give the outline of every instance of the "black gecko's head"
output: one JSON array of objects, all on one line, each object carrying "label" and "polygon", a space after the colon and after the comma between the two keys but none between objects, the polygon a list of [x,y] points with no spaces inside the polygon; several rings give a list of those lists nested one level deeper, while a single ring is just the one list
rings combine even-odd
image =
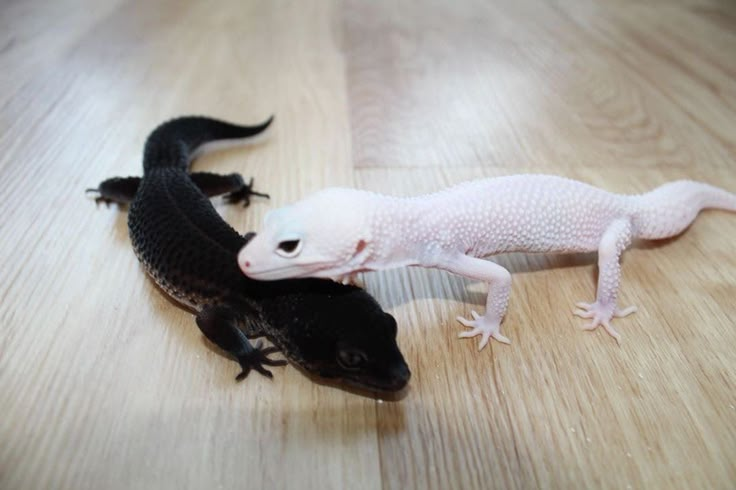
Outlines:
[{"label": "black gecko's head", "polygon": [[397,326],[395,319],[383,310],[369,294],[357,287],[340,285],[327,280],[307,279],[294,281],[280,281],[298,283],[302,293],[289,295],[291,300],[279,312],[273,327],[282,332],[278,339],[273,339],[291,361],[310,374],[330,379],[338,379],[352,386],[364,389],[395,392],[404,388],[410,379],[411,373],[396,342]]}]

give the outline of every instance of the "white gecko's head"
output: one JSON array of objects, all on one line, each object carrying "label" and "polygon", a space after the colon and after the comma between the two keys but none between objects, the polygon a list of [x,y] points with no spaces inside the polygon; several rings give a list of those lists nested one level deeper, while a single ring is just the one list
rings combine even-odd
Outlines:
[{"label": "white gecko's head", "polygon": [[242,271],[252,279],[269,280],[303,277],[333,278],[359,270],[369,253],[370,232],[365,214],[366,207],[363,203],[364,192],[352,189],[330,188],[316,193],[292,205],[270,211],[265,217],[262,230],[238,253],[238,263]]}]

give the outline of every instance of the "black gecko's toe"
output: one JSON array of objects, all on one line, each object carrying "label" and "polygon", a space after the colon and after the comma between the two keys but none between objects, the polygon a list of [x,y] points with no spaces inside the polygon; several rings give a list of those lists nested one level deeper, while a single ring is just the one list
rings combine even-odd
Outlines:
[{"label": "black gecko's toe", "polygon": [[105,204],[105,206],[109,208],[110,204],[114,202],[113,200],[101,195],[98,189],[87,189],[85,191],[88,195],[92,193],[96,193],[98,195],[93,199],[97,208],[101,204]]},{"label": "black gecko's toe", "polygon": [[248,375],[250,372],[250,367],[245,367],[242,372],[235,377],[236,381],[241,381],[245,379]]},{"label": "black gecko's toe", "polygon": [[279,352],[278,348],[273,346],[262,350],[261,353],[263,356],[263,364],[274,366],[282,366],[287,364],[287,360],[274,360],[267,357],[270,354]]},{"label": "black gecko's toe", "polygon": [[108,208],[111,200],[103,196],[99,188],[87,188],[84,193],[88,196],[94,196],[94,200],[97,207],[100,203],[104,203]]}]

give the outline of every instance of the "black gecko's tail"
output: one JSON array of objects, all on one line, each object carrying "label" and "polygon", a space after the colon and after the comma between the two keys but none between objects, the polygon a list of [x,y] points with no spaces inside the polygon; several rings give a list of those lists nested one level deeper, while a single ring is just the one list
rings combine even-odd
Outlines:
[{"label": "black gecko's tail", "polygon": [[186,116],[167,121],[156,128],[149,136],[145,143],[143,163],[144,172],[154,168],[175,167],[186,170],[193,159],[209,143],[225,144],[260,134],[267,129],[273,120],[273,116],[263,123],[253,126],[242,126],[206,117]]}]

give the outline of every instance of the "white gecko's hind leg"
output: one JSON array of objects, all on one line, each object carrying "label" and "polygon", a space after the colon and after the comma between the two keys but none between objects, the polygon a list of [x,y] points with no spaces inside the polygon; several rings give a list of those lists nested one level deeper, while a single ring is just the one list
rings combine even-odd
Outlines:
[{"label": "white gecko's hind leg", "polygon": [[511,275],[506,269],[492,262],[464,255],[458,255],[436,266],[437,267],[462,276],[489,283],[489,291],[486,302],[486,313],[482,316],[472,310],[473,321],[462,317],[457,317],[458,321],[472,330],[460,333],[458,337],[465,338],[474,337],[480,335],[479,351],[483,349],[491,337],[503,343],[510,343],[510,340],[500,333],[500,324],[506,312],[511,289]]},{"label": "white gecko's hind leg", "polygon": [[573,313],[579,317],[592,319],[591,323],[584,326],[584,330],[593,330],[602,325],[607,332],[620,343],[620,335],[611,327],[611,322],[614,317],[623,317],[635,312],[638,309],[634,306],[622,309],[617,308],[616,302],[620,281],[621,270],[620,259],[622,252],[631,244],[632,238],[631,223],[627,220],[621,219],[613,222],[605,232],[599,245],[598,256],[598,264],[599,272],[596,301],[591,304],[581,302],[575,303],[578,308]]}]

